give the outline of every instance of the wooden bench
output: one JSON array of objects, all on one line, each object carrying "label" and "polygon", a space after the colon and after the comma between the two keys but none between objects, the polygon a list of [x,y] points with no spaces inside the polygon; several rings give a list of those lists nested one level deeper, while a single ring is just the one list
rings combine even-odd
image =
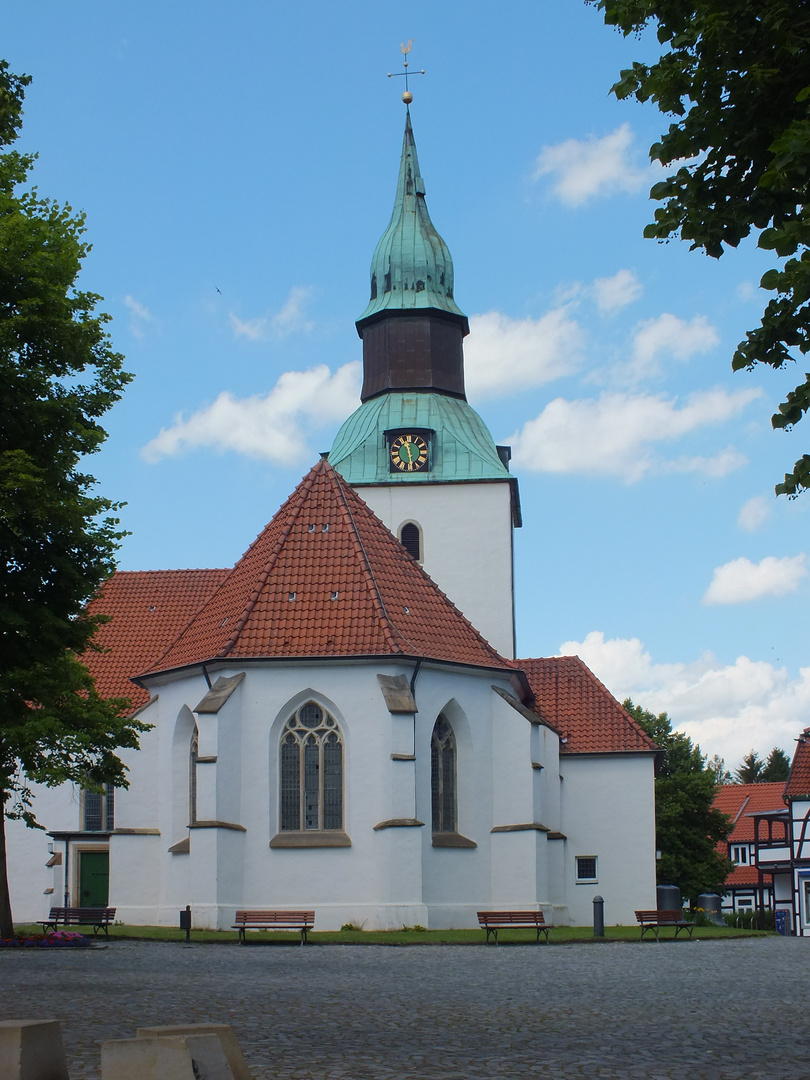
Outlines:
[{"label": "wooden bench", "polygon": [[641,940],[649,929],[654,931],[656,940],[659,941],[659,929],[672,926],[675,930],[675,939],[681,930],[687,929],[691,940],[695,924],[684,919],[681,910],[637,910],[635,914],[638,922],[641,926]]},{"label": "wooden bench", "polygon": [[92,926],[95,937],[101,929],[108,937],[108,928],[114,921],[117,908],[81,907],[51,907],[48,920],[39,920],[37,924],[42,925],[46,933],[49,927],[56,931],[62,926]]},{"label": "wooden bench", "polygon": [[251,910],[241,910],[236,912],[233,928],[239,930],[239,943],[244,945],[246,929],[264,930],[283,929],[294,929],[299,930],[301,937],[301,946],[307,942],[307,934],[314,924],[315,916],[314,911]]},{"label": "wooden bench", "polygon": [[488,945],[490,934],[494,936],[496,946],[498,942],[498,930],[507,927],[533,927],[536,931],[536,940],[539,944],[541,933],[545,935],[546,944],[548,944],[548,933],[552,926],[545,924],[543,911],[481,911],[477,913],[479,924],[486,932],[486,941]]}]

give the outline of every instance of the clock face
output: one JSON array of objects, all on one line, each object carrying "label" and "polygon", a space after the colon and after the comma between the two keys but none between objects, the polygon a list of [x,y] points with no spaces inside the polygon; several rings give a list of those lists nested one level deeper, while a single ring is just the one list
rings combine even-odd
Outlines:
[{"label": "clock face", "polygon": [[426,440],[420,435],[408,432],[399,434],[390,441],[389,450],[390,466],[392,471],[411,472],[423,471],[428,468],[429,458],[428,446]]}]

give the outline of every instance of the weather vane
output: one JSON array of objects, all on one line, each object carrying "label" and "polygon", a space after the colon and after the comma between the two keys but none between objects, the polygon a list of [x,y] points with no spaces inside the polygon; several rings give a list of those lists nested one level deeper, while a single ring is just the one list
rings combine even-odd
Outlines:
[{"label": "weather vane", "polygon": [[[409,75],[409,65],[407,57],[411,50],[413,43],[413,39],[409,39],[407,43],[401,43],[401,51],[405,57],[404,62],[404,72],[388,73],[389,78],[393,77],[404,76],[405,80],[405,90],[402,95],[403,102],[408,106],[413,100],[413,96],[409,89],[408,79]],[[425,74],[425,70],[423,69],[417,72],[413,72],[413,74]]]}]

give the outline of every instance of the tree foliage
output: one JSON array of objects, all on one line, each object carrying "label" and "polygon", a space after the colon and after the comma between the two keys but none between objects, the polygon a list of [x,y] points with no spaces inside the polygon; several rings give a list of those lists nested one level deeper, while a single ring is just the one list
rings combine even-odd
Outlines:
[{"label": "tree foliage", "polygon": [[[781,262],[762,276],[761,287],[774,294],[765,307],[760,325],[747,333],[732,357],[732,369],[750,369],[760,362],[780,369],[810,351],[810,210],[806,204],[810,179],[810,6],[803,0],[592,0],[603,11],[606,24],[615,26],[626,36],[655,24],[659,42],[668,48],[655,64],[634,63],[612,88],[617,97],[655,102],[661,112],[677,118],[650,151],[650,156],[676,171],[651,189],[651,197],[661,203],[644,235],[661,240],[677,235],[716,258],[755,231],[759,247],[773,252]],[[771,417],[774,428],[790,428],[810,409],[810,377],[808,373]],[[793,497],[810,486],[810,455],[804,454],[775,491]]]},{"label": "tree foliage", "polygon": [[732,868],[731,862],[718,853],[716,845],[729,837],[730,819],[712,807],[717,787],[715,768],[707,765],[705,757],[685,734],[672,730],[671,720],[665,712],[656,715],[627,699],[622,705],[663,751],[655,780],[656,818],[656,844],[662,855],[657,864],[657,883],[678,885],[684,898],[695,900],[701,892],[724,892],[724,882]]},{"label": "tree foliage", "polygon": [[753,749],[744,758],[742,764],[734,771],[734,778],[737,783],[744,784],[750,784],[763,781],[762,774],[765,764]]},{"label": "tree foliage", "polygon": [[774,747],[770,752],[766,760],[760,759],[756,751],[752,750],[745,756],[742,763],[734,772],[735,783],[783,782],[787,780],[790,767],[790,759],[780,748]]},{"label": "tree foliage", "polygon": [[779,748],[775,747],[770,751],[761,775],[761,779],[765,782],[786,782],[790,771],[790,760],[786,753]]},{"label": "tree foliage", "polygon": [[94,493],[95,479],[81,469],[84,458],[98,450],[107,435],[98,420],[118,399],[129,378],[104,329],[109,316],[94,313],[99,296],[78,289],[76,283],[86,251],[83,216],[38,194],[26,184],[34,158],[7,148],[16,140],[21,124],[23,95],[30,77],[13,75],[0,60],[0,148],[0,225],[0,550],[0,626],[2,630],[0,670],[0,937],[11,933],[5,858],[4,817],[21,817],[34,826],[28,783],[58,784],[67,781],[97,787],[107,782],[126,787],[125,768],[115,753],[116,747],[135,747],[143,724],[126,718],[127,701],[102,701],[79,657],[90,648],[99,620],[86,614],[85,605],[111,571],[121,536],[116,504]]}]

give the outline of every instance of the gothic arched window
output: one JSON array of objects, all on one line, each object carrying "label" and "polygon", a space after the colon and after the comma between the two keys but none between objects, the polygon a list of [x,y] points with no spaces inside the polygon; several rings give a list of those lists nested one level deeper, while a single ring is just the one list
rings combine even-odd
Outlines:
[{"label": "gothic arched window", "polygon": [[195,724],[191,737],[189,753],[189,823],[192,824],[196,823],[197,817],[197,766],[199,754],[199,733]]},{"label": "gothic arched window", "polygon": [[456,743],[453,731],[444,714],[440,713],[435,723],[431,739],[431,784],[432,806],[432,829],[434,833],[454,833],[457,828],[456,817]]},{"label": "gothic arched window", "polygon": [[281,737],[280,752],[280,827],[281,831],[322,831],[343,829],[343,743],[340,730],[334,718],[315,702],[309,702],[297,709],[285,726]]}]

